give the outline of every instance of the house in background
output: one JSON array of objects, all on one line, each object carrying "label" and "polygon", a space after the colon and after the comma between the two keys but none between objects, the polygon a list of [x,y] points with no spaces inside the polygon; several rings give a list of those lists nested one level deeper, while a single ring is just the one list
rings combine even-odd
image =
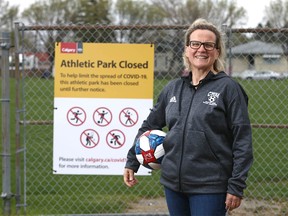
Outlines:
[{"label": "house in background", "polygon": [[[36,53],[29,52],[25,52],[24,54],[20,53],[19,56],[19,71],[24,70],[27,76],[32,75],[36,75],[41,77],[45,77],[50,76],[52,72],[50,68],[52,68],[48,53],[44,53],[40,52]],[[10,75],[11,77],[15,77],[15,69],[16,71],[15,64],[15,60],[13,55],[9,56],[9,65]]]},{"label": "house in background", "polygon": [[235,74],[240,74],[246,70],[254,70],[258,71],[267,70],[271,70],[277,72],[283,73],[288,71],[287,56],[285,56],[281,45],[259,41],[255,40],[257,41],[252,41],[247,43],[236,46],[231,49],[231,60],[227,59],[227,63],[230,62],[229,68],[233,76]]},{"label": "house in background", "polygon": [[24,68],[27,70],[37,69],[38,70],[47,70],[50,68],[49,55],[48,53],[24,53]]},{"label": "house in background", "polygon": [[[49,55],[48,53],[28,53],[29,52],[22,54],[21,52],[19,55],[19,61],[20,67],[24,66],[24,69],[27,70],[31,70],[35,69],[40,70],[46,70],[50,68]],[[9,56],[10,71],[11,70],[15,70],[15,64],[13,56]],[[21,67],[20,69],[22,69]]]}]

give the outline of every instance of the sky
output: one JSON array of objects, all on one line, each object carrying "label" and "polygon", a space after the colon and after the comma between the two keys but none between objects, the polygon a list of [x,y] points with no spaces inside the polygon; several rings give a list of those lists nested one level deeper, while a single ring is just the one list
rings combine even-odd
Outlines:
[{"label": "sky", "polygon": [[[258,23],[262,22],[265,6],[268,6],[269,4],[272,0],[260,0],[262,1],[256,0],[237,0],[237,5],[240,6],[244,7],[246,9],[248,17],[247,23],[241,26],[236,26],[238,27],[249,28],[253,28],[257,27]],[[28,8],[30,4],[34,3],[37,0],[9,0],[9,5],[19,5],[20,7],[20,11],[22,11],[27,8]]]},{"label": "sky", "polygon": [[268,6],[272,0],[260,0],[262,1],[256,0],[237,0],[237,5],[242,7],[245,8],[248,18],[247,24],[246,24],[240,27],[253,28],[257,27],[258,24],[263,21],[265,6]]}]

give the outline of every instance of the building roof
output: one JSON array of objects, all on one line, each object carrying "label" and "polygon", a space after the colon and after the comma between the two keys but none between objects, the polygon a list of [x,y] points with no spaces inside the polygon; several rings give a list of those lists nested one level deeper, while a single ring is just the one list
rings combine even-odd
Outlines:
[{"label": "building roof", "polygon": [[233,55],[242,54],[283,54],[283,51],[280,45],[275,44],[271,43],[268,43],[256,40],[257,41],[253,41],[243,44],[233,47],[232,46],[231,52]]}]

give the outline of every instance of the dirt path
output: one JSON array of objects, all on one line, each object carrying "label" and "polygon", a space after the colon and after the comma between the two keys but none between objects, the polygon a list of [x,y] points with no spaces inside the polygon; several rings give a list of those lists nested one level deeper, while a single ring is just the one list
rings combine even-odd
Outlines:
[{"label": "dirt path", "polygon": [[[228,214],[230,216],[288,216],[288,205],[286,202],[286,208],[284,207],[284,203],[283,205],[275,203],[271,203],[266,201],[248,200],[243,199],[241,206],[237,209],[233,211]],[[139,213],[156,214],[154,213],[160,214],[164,214],[168,215],[168,211],[165,200],[164,198],[159,198],[155,199],[144,199],[137,203],[131,204],[130,209],[128,209],[127,213]]]}]

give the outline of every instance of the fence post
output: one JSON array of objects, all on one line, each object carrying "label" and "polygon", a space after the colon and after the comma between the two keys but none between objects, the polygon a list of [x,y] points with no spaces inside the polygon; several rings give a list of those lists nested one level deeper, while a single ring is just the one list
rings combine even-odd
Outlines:
[{"label": "fence post", "polygon": [[[19,26],[19,22],[15,22],[14,35],[15,38],[14,43],[15,68],[15,88],[16,92],[15,99],[16,114],[15,133],[15,142],[16,152],[15,156],[16,174],[16,188],[15,192],[16,208],[16,215],[19,215],[21,207],[24,206],[25,208],[25,204],[23,205],[21,203],[21,155],[25,150],[25,149],[21,147],[20,140],[20,117],[21,113],[20,108],[20,84],[19,53],[19,31],[18,33]],[[25,187],[27,185],[24,185],[24,192],[26,192]],[[24,202],[26,197],[24,193]],[[26,173],[25,168],[24,169],[24,173]]]},{"label": "fence post", "polygon": [[2,104],[2,159],[2,190],[1,197],[4,201],[3,211],[3,215],[11,215],[11,196],[12,198],[11,189],[11,179],[10,172],[11,174],[11,169],[10,138],[10,98],[9,100],[10,92],[10,87],[9,64],[9,60],[10,38],[10,34],[7,32],[0,32],[0,36],[1,58],[1,66],[2,88],[2,96],[1,100]]}]

